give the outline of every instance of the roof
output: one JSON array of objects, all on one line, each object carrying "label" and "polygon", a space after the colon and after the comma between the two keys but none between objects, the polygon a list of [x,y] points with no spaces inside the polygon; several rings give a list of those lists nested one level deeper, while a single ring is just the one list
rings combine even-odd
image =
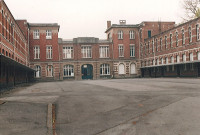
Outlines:
[{"label": "roof", "polygon": [[112,24],[112,26],[108,28],[105,32],[108,32],[110,29],[115,28],[137,28],[141,25],[139,24],[124,24],[126,25],[122,24],[124,25],[120,24]]},{"label": "roof", "polygon": [[61,26],[57,24],[59,23],[29,23],[27,24],[31,27],[59,27]]}]

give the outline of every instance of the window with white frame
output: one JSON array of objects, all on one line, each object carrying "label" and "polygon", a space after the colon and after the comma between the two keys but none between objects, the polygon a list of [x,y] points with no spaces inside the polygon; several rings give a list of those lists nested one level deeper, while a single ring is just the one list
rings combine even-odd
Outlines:
[{"label": "window with white frame", "polygon": [[82,46],[81,48],[82,58],[92,58],[92,47],[90,46]]},{"label": "window with white frame", "polygon": [[39,39],[40,37],[39,30],[33,30],[33,39]]},{"label": "window with white frame", "polygon": [[157,65],[159,65],[159,59],[158,57],[156,61]]},{"label": "window with white frame", "polygon": [[148,43],[148,53],[150,53],[150,40]]},{"label": "window with white frame", "polygon": [[72,65],[64,65],[63,69],[63,73],[64,77],[73,77],[74,75],[74,66]]},{"label": "window with white frame", "polygon": [[136,64],[133,63],[129,66],[131,66],[130,70],[131,68],[131,74],[136,74]]},{"label": "window with white frame", "polygon": [[168,64],[168,57],[165,58],[165,63]]},{"label": "window with white frame", "polygon": [[192,32],[191,27],[188,28],[189,37],[189,41],[191,44],[192,40]]},{"label": "window with white frame", "polygon": [[183,29],[182,31],[182,43],[184,46],[185,42],[185,33]]},{"label": "window with white frame", "polygon": [[196,26],[196,28],[197,40],[199,40],[200,38],[199,25],[198,23]]},{"label": "window with white frame", "polygon": [[52,39],[52,30],[46,30],[46,39]]},{"label": "window with white frame", "polygon": [[130,47],[130,57],[135,57],[135,45],[131,44]]},{"label": "window with white frame", "polygon": [[200,60],[200,52],[197,52],[197,59]]},{"label": "window with white frame", "polygon": [[180,61],[180,56],[178,54],[176,57],[176,62],[179,63]]},{"label": "window with white frame", "polygon": [[45,76],[49,77],[53,77],[53,66],[52,65],[48,65],[47,68],[47,73],[46,71],[47,75]]},{"label": "window with white frame", "polygon": [[46,49],[46,58],[48,59],[52,59],[52,46],[47,46]]},{"label": "window with white frame", "polygon": [[35,76],[36,78],[40,78],[41,76],[41,67],[38,65],[36,65],[35,67],[36,73],[35,71]]},{"label": "window with white frame", "polygon": [[182,57],[183,62],[186,62],[186,54],[183,54]]},{"label": "window with white frame", "polygon": [[178,36],[178,32],[176,32],[176,46],[178,46],[178,39],[179,41]]},{"label": "window with white frame", "polygon": [[160,38],[160,50],[162,50],[162,38]]},{"label": "window with white frame", "polygon": [[156,39],[155,43],[156,47],[156,51],[158,51],[158,39]]},{"label": "window with white frame", "polygon": [[175,57],[171,56],[171,63],[174,63],[174,58]]},{"label": "window with white frame", "polygon": [[124,57],[124,46],[123,45],[119,45],[118,47],[119,51],[119,57]]},{"label": "window with white frame", "polygon": [[73,47],[71,46],[63,46],[63,59],[69,59],[73,58]]},{"label": "window with white frame", "polygon": [[131,39],[135,39],[135,32],[133,31],[129,31],[129,38]]},{"label": "window with white frame", "polygon": [[165,36],[165,49],[167,49],[167,36]]},{"label": "window with white frame", "polygon": [[109,56],[109,46],[100,46],[99,50],[100,58],[108,58]]},{"label": "window with white frame", "polygon": [[100,75],[110,75],[110,65],[108,64],[101,64],[100,67]]},{"label": "window with white frame", "polygon": [[152,40],[152,51],[154,54],[154,40]]},{"label": "window with white frame", "polygon": [[170,34],[170,47],[172,48],[173,47],[173,43],[172,34]]},{"label": "window with white frame", "polygon": [[164,64],[164,61],[162,57],[161,60],[161,64]]},{"label": "window with white frame", "polygon": [[121,31],[118,31],[118,39],[123,39],[123,31],[119,30]]},{"label": "window with white frame", "polygon": [[34,49],[34,59],[40,59],[40,47],[39,46],[35,46]]},{"label": "window with white frame", "polygon": [[190,53],[189,56],[190,61],[193,61],[193,53]]},{"label": "window with white frame", "polygon": [[118,74],[125,74],[125,68],[124,64],[120,63],[122,64],[119,64],[119,69]]}]

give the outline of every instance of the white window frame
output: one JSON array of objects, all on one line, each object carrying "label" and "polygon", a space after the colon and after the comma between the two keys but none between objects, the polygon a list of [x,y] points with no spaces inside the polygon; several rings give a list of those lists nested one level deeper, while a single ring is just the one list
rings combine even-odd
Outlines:
[{"label": "white window frame", "polygon": [[53,57],[53,50],[51,45],[47,45],[46,48],[46,59],[52,59]]},{"label": "white window frame", "polygon": [[74,66],[72,65],[64,65],[63,68],[63,76],[66,77],[74,77]]},{"label": "white window frame", "polygon": [[118,46],[119,57],[124,57],[124,46],[121,44],[119,45]]},{"label": "white window frame", "polygon": [[200,60],[200,52],[197,52],[197,60]]},{"label": "white window frame", "polygon": [[118,32],[118,39],[123,39],[123,31],[121,30],[119,31]]},{"label": "white window frame", "polygon": [[178,36],[178,32],[176,32],[176,47],[178,47],[178,43],[179,41]]},{"label": "white window frame", "polygon": [[197,39],[198,42],[200,39],[200,33],[199,28],[199,24],[197,24],[196,27]]},{"label": "white window frame", "polygon": [[38,29],[34,30],[33,31],[33,39],[40,39],[40,33]]},{"label": "white window frame", "polygon": [[63,59],[72,59],[74,54],[73,55],[74,50],[73,52],[73,46],[63,46]]},{"label": "white window frame", "polygon": [[[47,65],[46,76],[49,77],[53,77],[53,66],[51,65]],[[50,73],[50,74],[49,75],[49,73]]]},{"label": "white window frame", "polygon": [[100,46],[99,48],[99,52],[100,58],[109,58],[109,46]]},{"label": "white window frame", "polygon": [[172,39],[173,35],[171,33],[170,35],[170,46],[172,49],[173,45],[173,37]]},{"label": "white window frame", "polygon": [[185,33],[183,28],[182,31],[182,44],[185,45]]},{"label": "white window frame", "polygon": [[[137,71],[136,71],[136,64],[135,63],[132,63],[130,64],[130,69],[131,71],[130,72],[131,74],[137,74]],[[134,67],[134,70],[133,70],[133,67]],[[135,65],[133,66],[133,65]]]},{"label": "white window frame", "polygon": [[161,63],[163,66],[164,62],[163,58],[161,58],[161,59]]},{"label": "white window frame", "polygon": [[190,58],[190,61],[193,61],[193,53],[191,53],[189,54]]},{"label": "white window frame", "polygon": [[135,45],[134,44],[130,44],[130,57],[135,57]]},{"label": "white window frame", "polygon": [[161,64],[159,62],[159,58],[157,58],[156,61],[157,65]]},{"label": "white window frame", "polygon": [[176,59],[177,63],[180,63],[180,56],[178,55],[177,54]]},{"label": "white window frame", "polygon": [[100,67],[100,75],[110,75],[110,65],[108,64],[101,64]]},{"label": "white window frame", "polygon": [[52,30],[46,30],[46,39],[52,39]]},{"label": "white window frame", "polygon": [[[120,63],[118,67],[119,69],[118,74],[120,75],[125,74],[125,65],[122,63]],[[121,71],[120,69],[120,64],[122,68]],[[124,67],[122,67],[122,66],[123,66]]]},{"label": "white window frame", "polygon": [[189,38],[189,43],[193,42],[192,41],[192,28],[190,27],[188,28]]},{"label": "white window frame", "polygon": [[186,62],[186,54],[183,54],[182,57],[182,61],[185,62]]},{"label": "white window frame", "polygon": [[[35,73],[35,78],[40,78],[41,76],[41,67],[38,65],[36,65],[35,68],[36,72]],[[38,73],[38,77],[37,75]]]},{"label": "white window frame", "polygon": [[168,57],[165,58],[165,63],[168,64]]},{"label": "white window frame", "polygon": [[34,46],[34,59],[40,59],[40,46]]},{"label": "white window frame", "polygon": [[135,33],[132,29],[130,32],[129,30],[129,38],[131,39],[135,39]]},{"label": "white window frame", "polygon": [[174,63],[174,58],[175,57],[171,56],[171,63]]},{"label": "white window frame", "polygon": [[88,46],[81,46],[81,50],[82,58],[92,58],[92,46],[88,45],[90,46],[86,45]]}]

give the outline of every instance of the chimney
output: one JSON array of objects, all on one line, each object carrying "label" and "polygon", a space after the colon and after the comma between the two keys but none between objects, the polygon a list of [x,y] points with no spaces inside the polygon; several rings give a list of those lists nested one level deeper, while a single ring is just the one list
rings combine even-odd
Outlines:
[{"label": "chimney", "polygon": [[107,29],[111,27],[111,21],[107,21]]},{"label": "chimney", "polygon": [[120,25],[126,25],[126,20],[120,20],[119,23],[120,21]]}]

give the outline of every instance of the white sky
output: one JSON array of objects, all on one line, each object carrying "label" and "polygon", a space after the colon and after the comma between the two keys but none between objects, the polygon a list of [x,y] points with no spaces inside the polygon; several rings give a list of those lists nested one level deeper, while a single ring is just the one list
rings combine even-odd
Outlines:
[{"label": "white sky", "polygon": [[15,18],[16,19],[27,19],[28,22],[33,23],[58,23],[61,27],[60,26],[59,38],[70,39],[78,37],[97,37],[105,40],[106,36],[105,32],[107,25],[107,20],[112,21],[112,24],[118,24],[120,20],[126,20],[127,24],[137,24],[143,21],[159,21],[157,20],[166,21],[174,21],[179,24],[182,21],[181,18],[183,16],[183,12],[181,4],[182,0],[4,0]]}]

